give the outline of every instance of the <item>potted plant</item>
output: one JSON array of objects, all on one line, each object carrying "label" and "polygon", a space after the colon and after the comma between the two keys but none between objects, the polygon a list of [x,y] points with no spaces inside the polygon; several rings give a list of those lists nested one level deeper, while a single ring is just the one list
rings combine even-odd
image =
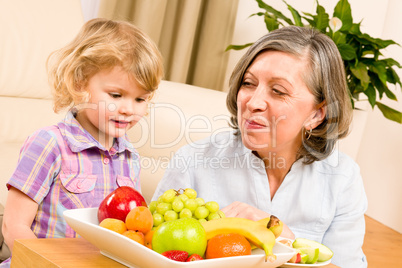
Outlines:
[{"label": "potted plant", "polygon": [[[250,15],[263,17],[267,30],[271,31],[285,25],[308,26],[313,27],[326,34],[334,41],[338,48],[343,59],[345,68],[352,106],[356,109],[355,102],[363,100],[367,100],[373,109],[376,105],[386,118],[402,124],[402,113],[378,101],[385,96],[390,99],[397,101],[397,97],[388,86],[390,84],[402,86],[400,78],[392,67],[402,68],[402,66],[395,60],[391,58],[384,58],[381,51],[390,45],[399,45],[392,40],[383,40],[379,38],[374,38],[360,30],[360,23],[353,23],[351,8],[348,0],[339,0],[334,10],[332,19],[321,5],[317,2],[316,14],[312,14],[304,12],[301,13],[283,0],[291,14],[292,18],[288,17],[262,0],[256,0],[260,8],[265,11]],[[249,43],[244,45],[229,45],[226,50],[241,50],[253,44]],[[362,100],[361,96],[366,96]]]}]

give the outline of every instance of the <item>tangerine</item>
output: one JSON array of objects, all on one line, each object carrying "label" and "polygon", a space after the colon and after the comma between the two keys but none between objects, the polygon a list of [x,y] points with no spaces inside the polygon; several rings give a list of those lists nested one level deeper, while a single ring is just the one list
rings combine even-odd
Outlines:
[{"label": "tangerine", "polygon": [[141,245],[145,245],[145,243],[144,234],[141,232],[139,232],[131,230],[128,230],[121,235],[123,235],[141,244]]},{"label": "tangerine", "polygon": [[145,245],[146,246],[151,249],[152,249],[152,241],[153,235],[155,231],[156,230],[150,230],[150,231],[146,233],[144,237],[145,241],[144,243]]},{"label": "tangerine", "polygon": [[127,214],[125,222],[126,226],[128,230],[138,231],[144,233],[144,234],[148,232],[152,229],[153,225],[153,219],[152,214],[148,208],[144,206],[139,206],[134,208]]},{"label": "tangerine", "polygon": [[99,226],[103,227],[110,230],[114,231],[121,234],[125,232],[127,230],[125,222],[122,221],[118,219],[110,218],[106,218],[99,223]]},{"label": "tangerine", "polygon": [[205,255],[206,259],[210,259],[217,258],[237,256],[250,255],[251,253],[251,246],[248,240],[243,236],[239,234],[235,233],[230,233],[228,234],[220,234],[215,236],[209,240],[207,246]]}]

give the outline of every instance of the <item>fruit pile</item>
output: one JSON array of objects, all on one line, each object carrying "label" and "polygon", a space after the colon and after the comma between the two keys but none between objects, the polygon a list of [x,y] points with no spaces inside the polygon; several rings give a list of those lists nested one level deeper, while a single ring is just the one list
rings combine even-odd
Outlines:
[{"label": "fruit pile", "polygon": [[157,201],[150,201],[149,208],[153,215],[154,227],[158,226],[164,222],[186,218],[194,218],[202,222],[224,217],[224,213],[220,211],[219,204],[214,201],[205,202],[203,198],[197,196],[197,192],[193,189],[187,188],[178,190],[172,189],[166,190],[162,195],[158,197]]},{"label": "fruit pile", "polygon": [[[265,253],[265,260],[273,262],[276,258],[272,251],[276,241],[283,229],[283,223],[274,216],[257,221],[242,218],[226,217],[219,207],[218,203],[214,201],[205,202],[203,198],[197,197],[197,192],[190,188],[177,190],[171,189],[166,191],[155,201],[150,202],[149,207],[140,193],[132,188],[124,186],[116,189],[103,200],[98,210],[98,218],[100,226],[121,234],[157,252],[170,259],[177,261],[188,261],[246,255],[250,255],[253,248],[257,247],[263,249]],[[298,250],[294,262],[314,263],[332,257],[332,251],[322,245],[308,243],[304,240],[296,239],[292,246]]]},{"label": "fruit pile", "polygon": [[151,248],[152,239],[153,231],[151,230],[153,225],[152,215],[148,208],[144,206],[139,206],[132,209],[127,215],[125,221],[119,219],[113,218],[106,218],[102,220],[98,225],[121,234],[141,244]]}]

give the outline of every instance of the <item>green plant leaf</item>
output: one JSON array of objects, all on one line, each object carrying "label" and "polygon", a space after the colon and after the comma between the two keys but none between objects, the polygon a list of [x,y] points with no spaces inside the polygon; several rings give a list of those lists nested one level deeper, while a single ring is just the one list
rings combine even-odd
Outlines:
[{"label": "green plant leaf", "polygon": [[350,45],[346,44],[339,44],[338,47],[338,49],[342,57],[342,59],[347,60],[351,60],[356,58],[357,57],[355,49]]},{"label": "green plant leaf", "polygon": [[346,34],[343,33],[339,31],[336,32],[331,35],[329,32],[328,35],[330,38],[332,35],[332,38],[336,45],[345,44],[347,43],[346,38]]},{"label": "green plant leaf", "polygon": [[303,25],[302,21],[301,16],[297,10],[295,9],[285,1],[283,1],[287,6],[289,11],[290,11],[294,20],[296,26],[303,26]]},{"label": "green plant leaf", "polygon": [[370,82],[370,78],[368,74],[368,70],[366,65],[364,63],[360,62],[355,66],[351,66],[350,69],[353,74],[360,80],[360,84],[362,85],[365,90]]},{"label": "green plant leaf", "polygon": [[388,47],[390,45],[400,45],[394,41],[389,39],[390,40],[385,40],[378,38],[374,38],[370,37],[373,41],[373,42],[377,44],[380,49],[382,49]]},{"label": "green plant leaf", "polygon": [[386,89],[386,85],[384,85],[378,77],[379,76],[374,75],[372,76],[371,77],[371,82],[374,86],[376,90],[377,90],[379,94],[379,97],[381,100]]},{"label": "green plant leaf", "polygon": [[394,109],[379,102],[376,102],[376,105],[380,110],[384,116],[390,120],[394,121],[398,123],[402,124],[402,113]]},{"label": "green plant leaf", "polygon": [[364,45],[366,46],[362,47],[360,51],[361,51],[361,56],[364,57],[371,55],[373,55],[374,58],[377,58],[377,55],[379,55],[379,53],[378,49],[375,48],[371,45]]},{"label": "green plant leaf", "polygon": [[385,58],[387,59],[383,59],[380,61],[384,61],[387,63],[385,64],[391,67],[392,66],[397,66],[398,68],[402,68],[402,66],[395,60],[391,58]]},{"label": "green plant leaf", "polygon": [[271,16],[268,15],[270,14],[266,14],[264,18],[264,20],[266,27],[267,28],[269,32],[279,28],[279,24],[280,25],[276,18],[275,18]]},{"label": "green plant leaf", "polygon": [[265,12],[257,12],[259,13],[254,13],[249,16],[249,18],[255,16],[265,16]]},{"label": "green plant leaf", "polygon": [[397,101],[397,98],[395,94],[391,91],[390,90],[388,87],[385,87],[385,93],[388,98],[392,100]]},{"label": "green plant leaf", "polygon": [[316,15],[315,18],[316,23],[315,27],[322,32],[325,32],[326,29],[329,25],[329,16],[325,11],[324,7],[318,4],[318,0],[317,2],[317,10],[316,8],[317,16]]},{"label": "green plant leaf", "polygon": [[377,74],[381,82],[382,82],[385,86],[387,82],[386,67],[384,63],[379,61],[373,61],[373,63],[369,66],[369,70]]},{"label": "green plant leaf", "polygon": [[316,23],[314,19],[314,16],[310,15],[312,14],[304,13],[304,12],[302,13],[308,16],[310,16],[313,18],[309,18],[305,16],[302,16],[302,18],[306,20],[310,25],[310,26],[315,27]]},{"label": "green plant leaf", "polygon": [[290,25],[293,25],[293,22],[287,17],[279,11],[270,6],[263,1],[261,0],[256,0],[256,3],[257,1],[259,7],[265,10],[269,13],[270,13],[283,20]]},{"label": "green plant leaf", "polygon": [[[378,62],[374,62],[374,64],[369,67],[370,71],[369,73],[371,80],[376,86],[381,93],[380,98],[382,98],[382,93],[385,93],[386,95],[389,99],[397,101],[397,97],[396,96],[387,86],[387,80],[386,69],[382,70],[380,69],[383,67],[376,66],[374,65],[378,65]],[[381,82],[379,84],[378,80],[379,81]]]},{"label": "green plant leaf", "polygon": [[372,107],[373,109],[376,103],[376,92],[374,87],[370,84],[369,85],[365,91],[362,92],[368,97],[368,100],[370,104]]},{"label": "green plant leaf", "polygon": [[225,51],[232,50],[241,50],[252,45],[254,43],[248,43],[244,45],[229,45],[225,50]]},{"label": "green plant leaf", "polygon": [[387,67],[387,80],[389,83],[396,84],[400,84],[398,85],[402,86],[401,81],[398,75],[393,68],[389,67],[388,69]]},{"label": "green plant leaf", "polygon": [[340,30],[341,31],[347,31],[351,28],[353,24],[353,20],[351,10],[350,4],[349,4],[348,0],[340,0],[337,4],[334,10],[333,16],[336,17],[338,17],[342,22],[342,26]]},{"label": "green plant leaf", "polygon": [[355,35],[361,34],[360,27],[361,23],[353,23],[350,29],[349,28],[349,33]]}]

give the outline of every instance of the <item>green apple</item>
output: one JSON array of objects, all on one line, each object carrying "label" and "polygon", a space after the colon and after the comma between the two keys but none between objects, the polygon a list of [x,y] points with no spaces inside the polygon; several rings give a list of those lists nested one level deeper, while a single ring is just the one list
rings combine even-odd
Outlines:
[{"label": "green apple", "polygon": [[317,262],[319,254],[319,249],[317,248],[297,248],[304,254],[306,254],[305,261],[306,264],[313,264]]},{"label": "green apple", "polygon": [[205,252],[207,244],[206,234],[204,229],[202,225],[198,220],[191,218],[183,218],[162,223],[154,233],[152,240],[152,249],[157,252],[160,253],[171,250],[180,250],[188,252],[189,255],[196,254],[203,256]]},{"label": "green apple", "polygon": [[327,261],[331,259],[333,255],[333,253],[329,248],[322,244],[313,240],[311,240],[303,238],[297,238],[293,243],[292,247],[297,248],[318,248],[319,250],[318,262],[323,262]]},{"label": "green apple", "polygon": [[309,257],[307,254],[303,253],[301,253],[300,255],[301,259],[300,257],[300,263],[304,264],[308,261]]}]

